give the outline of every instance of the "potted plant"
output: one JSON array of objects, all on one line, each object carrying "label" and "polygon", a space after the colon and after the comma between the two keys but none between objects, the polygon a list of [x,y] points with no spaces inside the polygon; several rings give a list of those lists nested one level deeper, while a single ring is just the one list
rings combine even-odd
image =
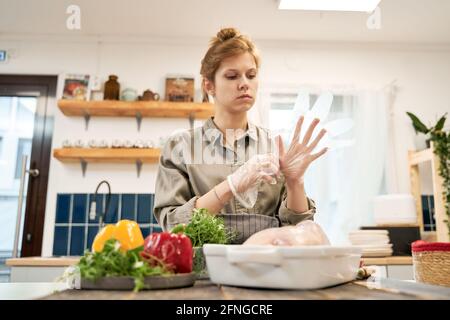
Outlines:
[{"label": "potted plant", "polygon": [[171,232],[176,233],[182,232],[191,239],[192,245],[194,247],[193,270],[197,275],[197,279],[203,279],[208,278],[206,263],[203,252],[203,245],[208,243],[215,244],[227,244],[231,242],[235,235],[226,228],[223,218],[213,215],[205,208],[200,208],[198,209],[194,209],[191,220],[187,225],[181,224],[174,227]]},{"label": "potted plant", "polygon": [[434,151],[439,160],[438,174],[443,178],[443,196],[445,200],[444,202],[447,218],[445,221],[447,225],[449,236],[450,234],[450,165],[449,167],[450,159],[450,131],[445,131],[444,128],[447,112],[442,116],[435,125],[429,128],[420,121],[417,116],[407,111],[407,115],[411,118],[413,126],[416,132],[417,133],[430,134],[429,141],[433,141]]},{"label": "potted plant", "polygon": [[[450,271],[450,242],[444,242],[427,243],[421,240],[413,243],[412,247],[414,271],[416,280],[422,282],[440,285],[450,286],[450,279],[447,272]],[[422,123],[414,114],[407,112],[407,114],[411,119],[416,133],[430,134],[428,141],[433,141],[433,152],[437,155],[439,162],[438,174],[443,178],[443,196],[445,209],[447,218],[444,222],[446,223],[449,235],[450,237],[450,131],[444,131],[444,125],[447,113],[442,116],[435,125],[429,128]]]},{"label": "potted plant", "polygon": [[426,144],[427,148],[430,148],[430,142],[432,139],[433,133],[436,133],[442,131],[446,118],[447,113],[444,114],[437,122],[434,126],[428,128],[423,122],[419,120],[417,116],[410,112],[406,112],[406,113],[410,118],[416,134],[421,133],[426,134],[424,135],[430,134],[430,137],[426,140]]}]

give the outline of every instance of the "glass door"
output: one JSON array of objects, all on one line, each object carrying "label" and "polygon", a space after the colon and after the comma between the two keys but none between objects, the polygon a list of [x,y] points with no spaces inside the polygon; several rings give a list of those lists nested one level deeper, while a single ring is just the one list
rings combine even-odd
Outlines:
[{"label": "glass door", "polygon": [[[0,175],[2,178],[0,180],[0,256],[4,259],[12,256],[13,251],[18,213],[20,179],[22,174],[22,164],[23,156],[27,156],[28,162],[25,167],[29,169],[29,161],[31,154],[31,149],[37,101],[37,97],[0,96]],[[22,212],[20,230],[23,230],[23,216],[25,207],[26,193],[29,175],[25,175],[22,203]],[[21,246],[20,239],[17,248]],[[18,238],[21,239],[21,233]],[[20,256],[20,250],[17,255]]]},{"label": "glass door", "polygon": [[48,77],[22,76],[8,76],[0,75],[0,282],[9,281],[9,269],[5,266],[5,262],[8,258],[35,255],[40,255],[42,243],[42,234],[45,212],[45,205],[51,137],[53,123],[47,112],[47,108],[56,87],[56,77],[54,77],[54,85],[50,87],[44,83],[39,85],[38,81]]}]

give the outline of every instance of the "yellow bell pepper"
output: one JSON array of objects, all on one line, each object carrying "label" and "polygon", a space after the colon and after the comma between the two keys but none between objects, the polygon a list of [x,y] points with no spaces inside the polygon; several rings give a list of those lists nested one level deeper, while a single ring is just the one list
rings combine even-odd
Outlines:
[{"label": "yellow bell pepper", "polygon": [[138,224],[134,221],[126,220],[120,220],[116,225],[115,230],[113,234],[113,238],[117,239],[121,244],[121,248],[126,251],[134,249],[138,247],[143,246],[144,242],[143,236]]},{"label": "yellow bell pepper", "polygon": [[121,220],[114,225],[107,225],[101,229],[94,239],[92,246],[92,250],[95,252],[102,252],[105,242],[110,239],[114,239],[118,240],[121,246],[120,249],[122,251],[126,251],[134,249],[143,245],[144,243],[144,239],[141,231],[138,224],[134,221],[128,220]]},{"label": "yellow bell pepper", "polygon": [[97,234],[93,242],[92,247],[92,251],[96,252],[100,252],[103,250],[104,244],[105,242],[113,237],[113,234],[116,227],[113,225],[105,225]]}]

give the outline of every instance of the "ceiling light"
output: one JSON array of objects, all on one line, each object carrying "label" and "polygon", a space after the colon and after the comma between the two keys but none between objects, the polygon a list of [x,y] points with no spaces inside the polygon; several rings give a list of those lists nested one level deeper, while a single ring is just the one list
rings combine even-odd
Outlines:
[{"label": "ceiling light", "polygon": [[381,0],[279,0],[279,4],[278,9],[283,10],[300,10],[323,11],[352,11],[371,12],[375,10]]}]

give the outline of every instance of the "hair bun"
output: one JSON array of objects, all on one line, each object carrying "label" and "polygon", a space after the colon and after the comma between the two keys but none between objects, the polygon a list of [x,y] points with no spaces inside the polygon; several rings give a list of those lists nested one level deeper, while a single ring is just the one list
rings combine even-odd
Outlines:
[{"label": "hair bun", "polygon": [[225,29],[221,29],[217,34],[217,38],[222,42],[227,41],[225,40],[231,39],[240,35],[239,31],[237,29],[233,28],[223,28]]}]

